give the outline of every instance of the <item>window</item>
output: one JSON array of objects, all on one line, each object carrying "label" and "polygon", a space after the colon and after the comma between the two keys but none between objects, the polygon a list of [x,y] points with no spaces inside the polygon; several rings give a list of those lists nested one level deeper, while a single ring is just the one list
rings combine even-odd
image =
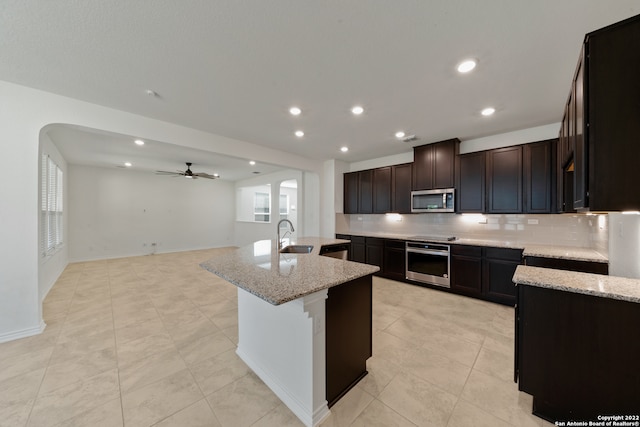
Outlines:
[{"label": "window", "polygon": [[42,172],[41,205],[41,239],[42,257],[52,254],[63,242],[63,172],[48,155],[43,155],[41,164]]},{"label": "window", "polygon": [[268,193],[256,192],[254,195],[254,221],[259,222],[270,222],[270,194]]},{"label": "window", "polygon": [[286,219],[289,213],[289,196],[286,194],[280,194],[279,199],[280,197],[279,204],[279,211],[281,219]]}]

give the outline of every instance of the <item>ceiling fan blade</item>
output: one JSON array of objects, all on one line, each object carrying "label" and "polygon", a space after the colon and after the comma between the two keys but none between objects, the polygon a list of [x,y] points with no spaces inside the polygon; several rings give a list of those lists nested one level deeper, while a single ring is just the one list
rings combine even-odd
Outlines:
[{"label": "ceiling fan blade", "polygon": [[184,175],[184,173],[183,172],[179,172],[161,171],[157,171],[154,173],[161,175]]},{"label": "ceiling fan blade", "polygon": [[203,173],[194,173],[193,176],[195,177],[199,177],[209,179],[215,179],[219,177],[206,173],[202,172]]}]

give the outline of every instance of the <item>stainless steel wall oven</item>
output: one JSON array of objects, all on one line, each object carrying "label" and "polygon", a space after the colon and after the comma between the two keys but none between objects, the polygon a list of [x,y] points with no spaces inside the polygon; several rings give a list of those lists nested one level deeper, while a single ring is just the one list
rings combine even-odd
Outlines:
[{"label": "stainless steel wall oven", "polygon": [[406,242],[406,278],[420,282],[430,284],[446,287],[450,288],[450,246],[443,244],[416,242]]}]

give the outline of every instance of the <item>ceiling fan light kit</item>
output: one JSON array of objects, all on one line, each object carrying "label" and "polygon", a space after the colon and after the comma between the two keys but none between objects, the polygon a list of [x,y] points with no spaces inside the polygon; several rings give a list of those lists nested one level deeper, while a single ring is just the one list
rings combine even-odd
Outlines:
[{"label": "ceiling fan light kit", "polygon": [[175,172],[165,171],[156,171],[156,174],[161,175],[169,175],[175,177],[182,176],[188,179],[195,179],[200,178],[211,179],[215,179],[220,178],[220,174],[214,174],[212,175],[207,173],[201,172],[195,172],[197,173],[192,172],[190,168],[192,164],[191,162],[186,162],[187,170],[183,172],[179,171]]}]

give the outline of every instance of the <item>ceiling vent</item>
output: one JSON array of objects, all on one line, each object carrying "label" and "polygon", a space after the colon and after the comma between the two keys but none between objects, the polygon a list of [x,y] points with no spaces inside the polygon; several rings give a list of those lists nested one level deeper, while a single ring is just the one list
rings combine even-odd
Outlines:
[{"label": "ceiling vent", "polygon": [[403,142],[411,142],[419,140],[417,139],[419,138],[415,136],[417,135],[408,135],[403,138],[402,139]]}]

